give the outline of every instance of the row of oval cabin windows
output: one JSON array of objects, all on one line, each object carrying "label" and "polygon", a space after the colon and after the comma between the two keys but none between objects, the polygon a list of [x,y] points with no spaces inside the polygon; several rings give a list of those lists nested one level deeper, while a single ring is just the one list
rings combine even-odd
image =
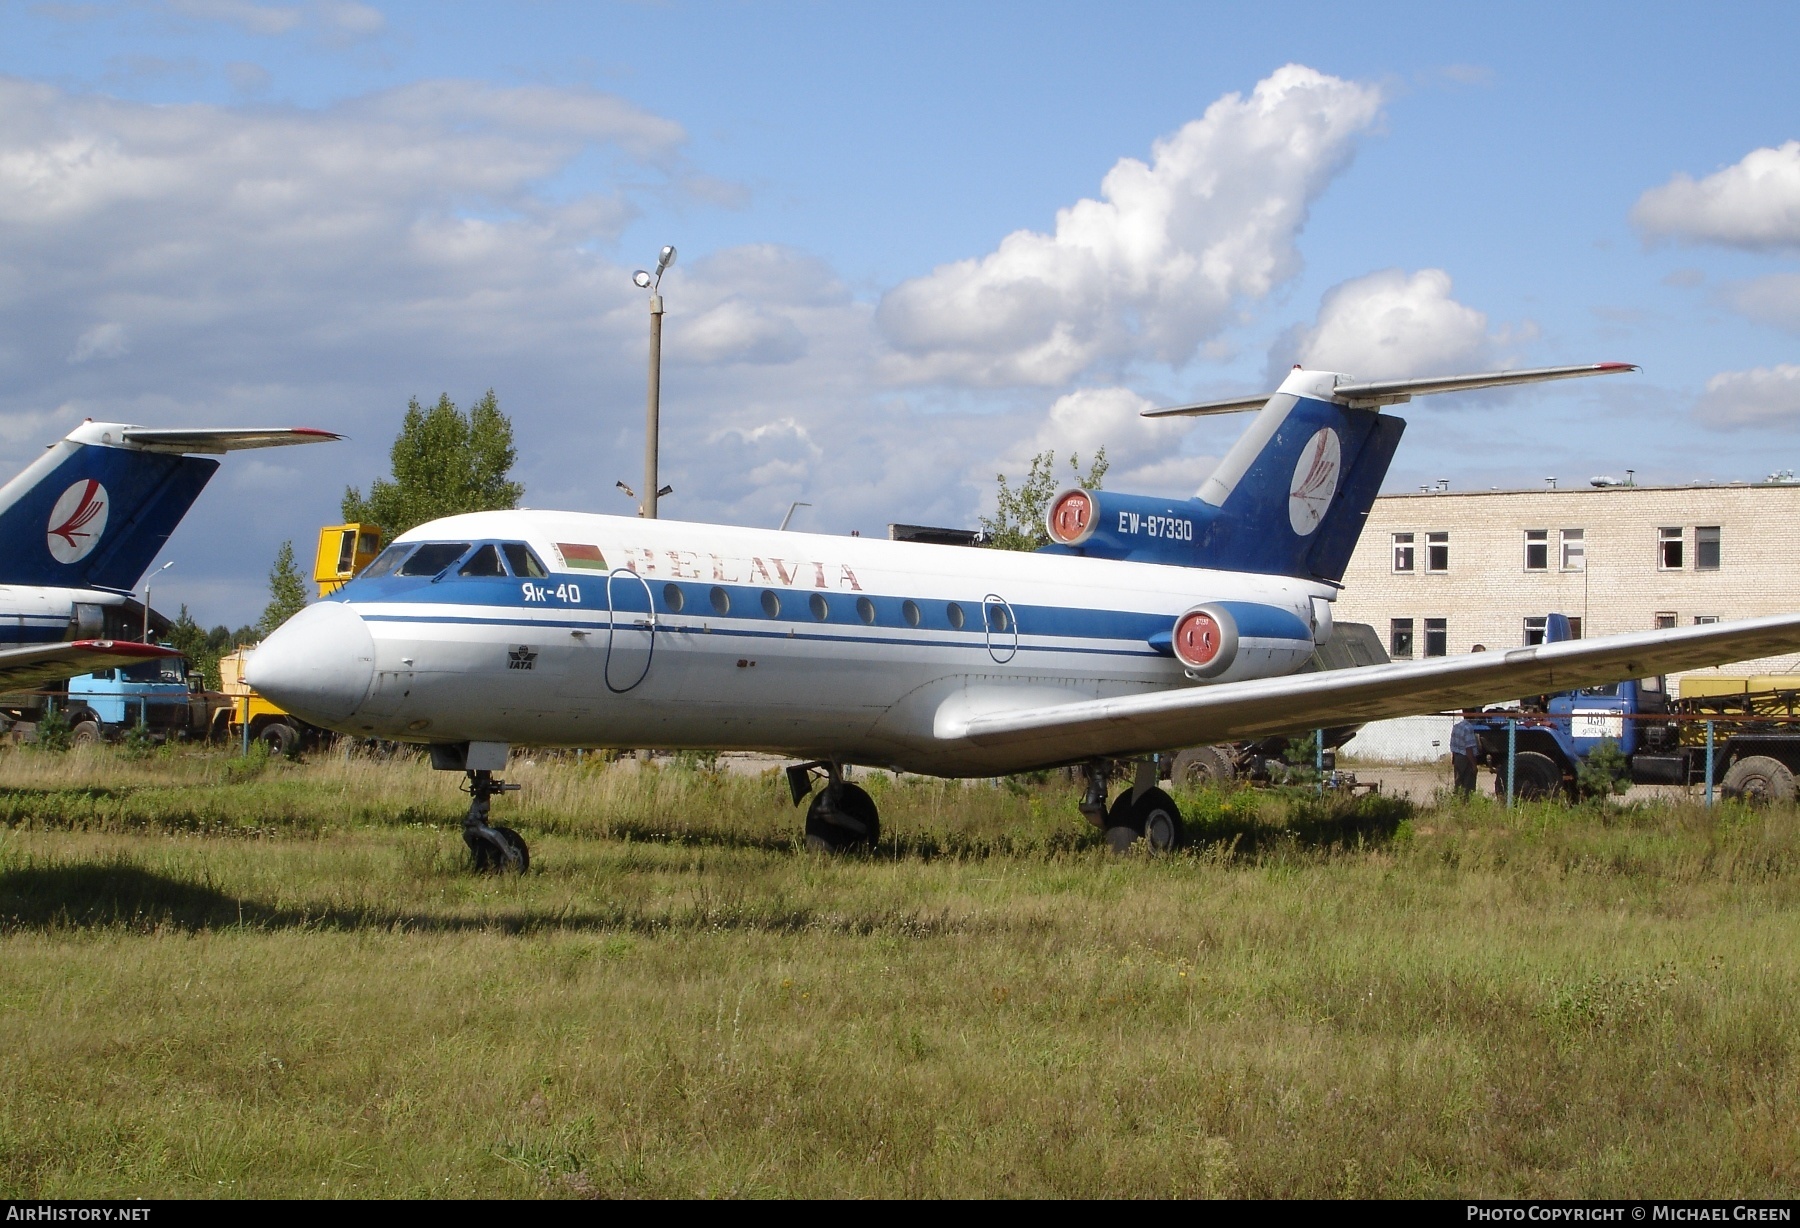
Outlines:
[{"label": "row of oval cabin windows", "polygon": [[[411,544],[392,547],[362,573],[369,579],[392,573],[403,576],[431,576],[452,565],[470,549],[470,542],[456,543],[425,543],[415,550]],[[459,575],[475,577],[499,577],[507,574],[501,563],[502,553],[514,576],[546,578],[548,573],[531,549],[522,543],[483,544],[458,570]],[[682,613],[686,603],[686,594],[680,585],[669,583],[663,586],[663,604],[668,613]],[[831,610],[826,596],[815,592],[808,596],[807,610],[815,621],[829,621]],[[713,612],[723,617],[731,611],[731,596],[723,587],[713,586],[707,596]],[[783,606],[780,595],[771,590],[763,590],[759,599],[763,614],[770,619],[781,617]],[[988,616],[993,632],[1011,631],[1011,616],[1005,605],[990,606]],[[856,617],[866,625],[875,625],[878,613],[872,600],[865,596],[855,599]],[[914,600],[903,600],[900,613],[907,626],[919,628],[924,620],[922,609]],[[946,604],[945,619],[951,629],[962,630],[968,621],[964,609],[956,602]]]},{"label": "row of oval cabin windows", "polygon": [[[669,583],[663,586],[662,599],[667,613],[683,613],[688,597],[680,585]],[[822,623],[831,617],[831,606],[825,595],[815,592],[808,596],[806,606],[812,618]],[[762,615],[772,619],[780,617],[783,609],[782,596],[771,590],[763,590],[759,596]],[[708,593],[708,601],[713,612],[721,617],[731,612],[731,596],[723,587],[713,586]],[[925,617],[921,608],[914,600],[906,599],[901,604],[901,617],[908,626],[916,628],[922,625]],[[873,600],[865,596],[856,599],[854,608],[858,619],[867,626],[877,622],[877,611]],[[996,605],[988,609],[993,631],[1005,632],[1011,629],[1011,618],[1006,606]],[[945,606],[945,620],[952,629],[962,630],[967,622],[966,614],[958,603],[952,602]]]}]

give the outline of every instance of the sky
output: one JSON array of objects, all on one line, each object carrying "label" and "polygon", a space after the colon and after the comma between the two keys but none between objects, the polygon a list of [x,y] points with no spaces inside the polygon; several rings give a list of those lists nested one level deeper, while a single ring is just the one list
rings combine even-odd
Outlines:
[{"label": "sky", "polygon": [[1637,375],[1416,401],[1386,489],[1536,487],[1634,471],[1638,482],[1755,481],[1800,464],[1800,88],[1790,63],[1800,12],[1788,6],[1125,4],[362,3],[358,0],[0,0],[0,468],[9,474],[86,417],[151,425],[309,425],[347,433],[339,444],[231,456],[169,544],[155,604],[186,603],[204,624],[253,621],[277,546],[290,538],[304,561],[345,490],[381,476],[409,398],[470,403],[491,387],[514,422],[525,505],[629,514],[635,506],[613,483],[641,484],[648,308],[630,275],[669,243],[680,252],[664,281],[663,516],[772,527],[799,500],[794,528],[880,535],[890,521],[967,526],[992,507],[996,473],[1021,474],[1037,451],[1109,453],[1108,488],[1189,496],[1249,419],[1142,420],[1140,408],[1269,389],[1295,361],[1364,378],[1599,361],[1641,363]]}]

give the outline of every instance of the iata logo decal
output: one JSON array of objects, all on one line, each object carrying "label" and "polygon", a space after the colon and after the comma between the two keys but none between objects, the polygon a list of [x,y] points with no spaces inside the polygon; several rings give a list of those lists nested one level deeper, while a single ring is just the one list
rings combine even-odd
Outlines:
[{"label": "iata logo decal", "polygon": [[1337,434],[1329,428],[1321,428],[1306,442],[1294,471],[1289,498],[1290,524],[1296,534],[1305,538],[1317,529],[1336,492],[1341,466],[1341,452]]},{"label": "iata logo decal", "polygon": [[508,670],[533,670],[538,654],[527,645],[520,645],[508,652]]},{"label": "iata logo decal", "polygon": [[49,517],[47,539],[48,547],[54,559],[63,564],[72,564],[86,557],[97,545],[107,523],[109,497],[104,487],[96,479],[83,479],[71,485],[56,502]]}]

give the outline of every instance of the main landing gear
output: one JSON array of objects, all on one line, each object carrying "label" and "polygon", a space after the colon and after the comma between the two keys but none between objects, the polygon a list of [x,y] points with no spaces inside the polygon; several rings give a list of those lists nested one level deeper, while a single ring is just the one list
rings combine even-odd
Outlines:
[{"label": "main landing gear", "polygon": [[812,793],[816,777],[823,776],[826,785],[811,797],[804,827],[808,846],[816,851],[835,852],[872,848],[879,841],[880,827],[877,807],[868,793],[858,786],[843,780],[842,765],[828,761],[815,761],[791,766],[785,770],[795,806]]},{"label": "main landing gear", "polygon": [[488,770],[468,770],[464,791],[471,795],[471,803],[463,823],[463,837],[473,857],[475,868],[481,872],[507,870],[523,872],[529,868],[529,850],[527,844],[514,829],[488,824],[491,798],[496,794],[520,790],[521,786],[497,779]]},{"label": "main landing gear", "polygon": [[1185,827],[1178,808],[1170,796],[1156,785],[1157,773],[1154,760],[1136,761],[1132,786],[1118,794],[1109,808],[1106,802],[1107,784],[1117,765],[1108,761],[1093,761],[1083,767],[1086,786],[1079,808],[1085,818],[1103,831],[1108,845],[1116,852],[1125,852],[1141,838],[1152,851],[1168,851],[1180,847],[1185,838]]}]

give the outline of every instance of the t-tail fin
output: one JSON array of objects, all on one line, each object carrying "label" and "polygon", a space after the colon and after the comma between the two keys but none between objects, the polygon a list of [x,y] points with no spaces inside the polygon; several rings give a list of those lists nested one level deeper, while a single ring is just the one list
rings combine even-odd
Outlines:
[{"label": "t-tail fin", "polygon": [[1633,371],[1630,364],[1603,364],[1360,383],[1329,372],[1294,369],[1274,394],[1145,412],[1151,417],[1259,410],[1256,416],[1194,498],[1185,501],[1065,489],[1048,505],[1047,528],[1054,548],[1100,557],[1299,577],[1337,583],[1341,580],[1405,428],[1405,422],[1380,410],[1420,395]]},{"label": "t-tail fin", "polygon": [[164,431],[89,421],[72,432],[0,489],[0,583],[129,590],[136,584],[217,469],[218,460],[184,454],[191,451],[222,452],[239,448],[330,440],[339,436],[312,430],[226,430]]}]

